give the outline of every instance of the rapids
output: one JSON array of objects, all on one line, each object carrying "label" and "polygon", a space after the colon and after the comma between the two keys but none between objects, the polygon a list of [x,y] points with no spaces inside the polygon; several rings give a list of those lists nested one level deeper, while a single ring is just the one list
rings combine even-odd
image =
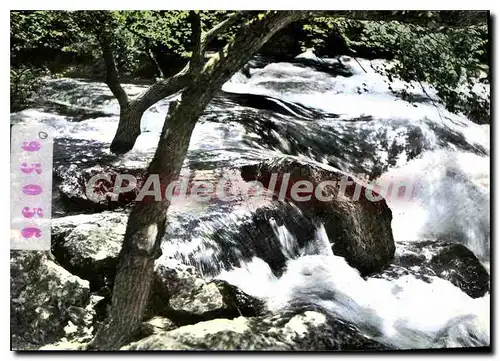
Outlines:
[{"label": "rapids", "polygon": [[[195,128],[183,170],[209,171],[239,167],[276,156],[293,156],[335,167],[364,179],[378,179],[382,184],[403,181],[414,186],[414,198],[388,197],[387,202],[393,213],[392,227],[398,253],[402,242],[423,239],[446,239],[464,244],[489,268],[490,256],[489,125],[476,125],[461,115],[451,114],[426,95],[436,96],[431,87],[412,89],[419,102],[411,104],[389,92],[387,79],[372,69],[385,63],[381,60],[371,61],[346,57],[325,60],[304,56],[291,63],[269,63],[264,59],[255,59],[223,86],[223,90],[211,103]],[[363,278],[340,257],[333,254],[323,226],[308,222],[295,207],[273,204],[268,215],[256,210],[257,206],[243,202],[228,204],[217,202],[200,206],[173,203],[163,249],[164,262],[185,262],[196,266],[206,277],[223,279],[266,301],[272,311],[307,303],[355,323],[361,331],[388,345],[400,348],[482,346],[490,344],[490,294],[474,300],[449,282],[435,276],[430,284],[410,275],[391,280],[373,277]],[[47,81],[36,106],[11,115],[11,123],[44,123],[57,129],[53,166],[89,167],[98,164],[117,164],[132,168],[145,167],[153,155],[171,97],[149,108],[142,119],[142,131],[132,151],[121,157],[113,156],[108,149],[117,127],[119,107],[104,83],[65,78]],[[144,91],[145,85],[125,84],[125,90],[132,96]],[[65,216],[66,212],[54,203],[53,217]],[[328,73],[310,65],[312,61],[332,70]],[[396,81],[391,88],[401,89],[407,84]]]}]

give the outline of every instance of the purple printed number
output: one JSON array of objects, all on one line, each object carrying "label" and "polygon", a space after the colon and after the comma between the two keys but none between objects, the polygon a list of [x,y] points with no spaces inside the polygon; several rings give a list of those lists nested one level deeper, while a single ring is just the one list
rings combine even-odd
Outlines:
[{"label": "purple printed number", "polygon": [[34,208],[24,207],[22,211],[23,216],[26,218],[32,218],[35,214],[39,216],[39,217],[43,217],[43,212],[42,208]]},{"label": "purple printed number", "polygon": [[40,229],[33,227],[28,227],[23,229],[22,229],[21,233],[24,238],[30,238],[34,236],[34,237],[38,238],[42,236]]},{"label": "purple printed number", "polygon": [[24,193],[28,195],[37,195],[41,193],[42,192],[42,188],[40,185],[30,184],[23,187],[23,193]]},{"label": "purple printed number", "polygon": [[17,126],[12,131],[13,160],[11,167],[14,181],[12,185],[12,201],[16,203],[14,214],[11,220],[11,248],[23,250],[50,250],[50,242],[51,238],[50,223],[46,223],[51,218],[50,203],[50,193],[52,176],[51,174],[53,147],[53,140],[52,131],[45,127]]},{"label": "purple printed number", "polygon": [[28,142],[23,142],[22,149],[24,149],[26,151],[30,151],[30,152],[34,151],[38,151],[41,147],[41,145],[39,141],[32,141]]},{"label": "purple printed number", "polygon": [[41,163],[33,163],[30,165],[29,165],[25,162],[21,164],[21,168],[20,168],[23,173],[28,174],[32,172],[33,170],[38,174],[42,174]]}]

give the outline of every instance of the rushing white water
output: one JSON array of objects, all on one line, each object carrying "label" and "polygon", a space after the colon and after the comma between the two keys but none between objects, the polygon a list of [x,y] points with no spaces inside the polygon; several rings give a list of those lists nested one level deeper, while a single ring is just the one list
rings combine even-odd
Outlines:
[{"label": "rushing white water", "polygon": [[[372,69],[385,63],[344,57],[323,61],[329,64],[342,63],[353,76],[331,76],[301,64],[273,63],[259,69],[250,69],[251,78],[238,72],[222,89],[231,93],[266,95],[282,110],[283,115],[271,110],[260,111],[250,106],[229,100],[220,105],[211,105],[193,133],[186,165],[190,166],[207,157],[206,164],[239,166],[247,159],[264,159],[275,155],[290,154],[310,158],[354,173],[369,173],[383,184],[406,182],[414,187],[413,198],[386,197],[393,214],[392,228],[396,242],[429,239],[444,239],[464,244],[488,265],[490,249],[489,178],[489,126],[476,125],[462,116],[452,114],[425,97],[435,95],[431,87],[413,89],[414,94],[424,99],[415,106],[393,95],[388,89],[387,80]],[[265,300],[271,310],[276,311],[297,303],[313,304],[355,323],[362,331],[386,344],[401,348],[451,347],[489,345],[489,294],[474,300],[449,282],[434,276],[429,283],[409,275],[395,279],[363,278],[340,257],[333,255],[325,231],[321,226],[315,230],[314,242],[302,247],[295,234],[284,226],[279,226],[271,220],[270,226],[286,258],[285,272],[279,278],[261,257],[255,257],[217,275],[250,294]],[[45,108],[29,109],[11,115],[11,122],[42,122],[56,128],[60,139],[69,138],[68,145],[84,141],[102,143],[102,154],[109,154],[107,148],[117,128],[119,110],[108,89],[102,84],[69,79],[50,81],[43,96],[59,103],[104,112],[76,123],[70,115],[59,115]],[[168,98],[146,111],[141,127],[142,132],[132,152],[112,162],[121,162],[130,167],[144,166],[153,153],[168,107]],[[203,236],[210,231],[202,229],[195,234],[182,224],[177,231],[186,233],[168,247],[171,257],[194,253],[205,265],[216,261],[218,245]],[[252,212],[232,210],[223,226],[236,228]],[[127,92],[135,96],[144,90],[144,86],[126,85]],[[303,115],[287,101],[307,107]],[[391,88],[400,90],[406,84],[396,81]],[[217,207],[214,212],[219,215],[227,211]],[[92,159],[93,153],[78,156]],[[317,110],[322,117],[310,116]]]},{"label": "rushing white water", "polygon": [[282,99],[298,102],[327,112],[339,114],[348,118],[354,118],[366,115],[382,119],[404,119],[408,121],[420,121],[426,117],[437,122],[443,122],[448,126],[460,130],[467,129],[463,133],[472,142],[485,139],[478,126],[470,122],[465,118],[449,112],[436,102],[435,90],[427,84],[411,84],[413,88],[408,90],[412,95],[421,99],[420,103],[415,106],[400,98],[393,95],[389,88],[389,84],[394,91],[403,90],[408,83],[395,79],[390,84],[388,79],[375,71],[390,63],[384,60],[376,60],[354,59],[350,57],[344,56],[337,59],[324,59],[325,63],[330,64],[340,62],[352,76],[346,77],[339,76],[333,77],[325,77],[324,73],[294,64],[286,63],[272,63],[261,69],[255,70],[249,79],[240,73],[236,74],[231,81],[225,84],[223,89],[230,92],[260,94],[278,97]]},{"label": "rushing white water", "polygon": [[490,182],[489,158],[465,152],[437,150],[425,154],[421,157],[410,162],[403,167],[391,169],[381,177],[381,181],[386,183],[403,181],[413,188],[414,198],[406,201],[396,197],[388,197],[387,201],[393,212],[392,230],[396,240],[417,240],[425,238],[445,238],[465,245],[483,260],[489,260],[490,248]]},{"label": "rushing white water", "polygon": [[[287,272],[280,278],[275,277],[266,263],[257,258],[233,271],[221,274],[219,277],[240,287],[243,291],[266,300],[270,309],[275,311],[295,303],[315,304],[354,323],[364,332],[384,343],[399,348],[422,348],[443,347],[442,342],[451,347],[488,345],[490,341],[489,330],[489,312],[490,294],[474,300],[449,282],[436,277],[429,284],[412,276],[405,276],[391,281],[375,278],[363,279],[356,270],[350,267],[343,258],[332,255],[307,255],[287,262]],[[453,339],[452,335],[444,341],[437,342],[441,334],[452,334],[457,332],[457,324],[464,328],[464,335],[460,343]],[[471,339],[470,334],[474,335],[478,340]]]}]

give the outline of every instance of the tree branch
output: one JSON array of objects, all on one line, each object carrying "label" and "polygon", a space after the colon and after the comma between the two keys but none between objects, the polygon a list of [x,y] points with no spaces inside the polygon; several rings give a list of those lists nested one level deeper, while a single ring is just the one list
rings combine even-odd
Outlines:
[{"label": "tree branch", "polygon": [[216,36],[225,31],[238,20],[243,19],[251,12],[245,11],[241,11],[232,13],[224,20],[216,25],[208,31],[204,32],[201,25],[201,19],[199,15],[196,11],[190,11],[189,19],[191,24],[193,50],[190,62],[190,72],[195,72],[201,69],[204,63],[204,54],[209,42],[215,38]]},{"label": "tree branch", "polygon": [[[183,94],[183,101],[190,102],[187,98],[196,97],[196,108],[203,109],[213,96],[234,73],[243,67],[246,62],[279,30],[294,21],[301,19],[307,13],[294,11],[269,11],[264,14],[260,14],[256,13],[238,32],[234,40],[228,44],[220,51],[209,60],[208,59],[200,73],[196,75],[196,79]],[[189,96],[185,93],[188,92]]]},{"label": "tree branch", "polygon": [[204,40],[207,44],[214,38],[219,34],[224,32],[225,31],[238,20],[248,14],[248,12],[244,11],[238,11],[230,15],[223,21],[216,25],[211,29],[205,33]]},{"label": "tree branch", "polygon": [[143,40],[145,44],[145,48],[144,52],[148,57],[156,68],[160,77],[162,78],[164,77],[163,72],[159,64],[152,51],[151,40],[151,39],[142,34],[141,34],[134,29],[129,25],[127,28],[128,32],[129,31],[134,35],[142,39],[144,39]]},{"label": "tree branch", "polygon": [[130,102],[131,106],[142,112],[146,111],[150,107],[159,101],[184,89],[189,83],[192,78],[188,71],[188,65],[185,68],[175,75],[169,78],[157,82],[151,86],[138,97]]},{"label": "tree branch", "polygon": [[101,33],[98,38],[101,48],[106,69],[106,83],[113,94],[119,102],[120,108],[125,109],[128,105],[128,97],[126,93],[122,87],[119,80],[118,73],[115,62],[110,40],[106,34]]},{"label": "tree branch", "polygon": [[158,73],[158,75],[160,78],[164,78],[164,75],[159,63],[150,47],[147,47],[147,49],[145,52],[150,60],[156,68]]},{"label": "tree branch", "polygon": [[190,22],[191,26],[191,41],[193,48],[191,57],[190,62],[190,72],[195,72],[201,68],[203,63],[206,44],[203,38],[204,37],[200,15],[197,11],[191,10],[188,18]]}]

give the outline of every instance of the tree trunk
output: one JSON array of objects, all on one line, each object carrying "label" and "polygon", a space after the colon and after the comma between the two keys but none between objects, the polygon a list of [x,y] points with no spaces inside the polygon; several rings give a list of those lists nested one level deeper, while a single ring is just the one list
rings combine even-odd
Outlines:
[{"label": "tree trunk", "polygon": [[[124,345],[132,334],[141,323],[143,314],[149,298],[154,268],[154,262],[161,254],[161,241],[165,232],[166,214],[170,203],[166,198],[156,202],[153,197],[146,197],[140,202],[136,203],[129,217],[123,245],[120,254],[114,286],[111,311],[109,322],[101,328],[90,346],[91,349],[104,350],[114,350]],[[156,153],[148,169],[148,174],[158,174],[162,186],[177,180],[188,148],[192,132],[199,117],[211,98],[205,95],[211,83],[200,83],[196,82],[184,92],[182,102],[171,105],[169,114],[166,118]]]},{"label": "tree trunk", "polygon": [[142,116],[147,109],[161,100],[168,96],[176,93],[182,90],[189,84],[191,78],[187,71],[187,67],[171,78],[162,80],[154,84],[150,87],[142,94],[137,98],[120,107],[120,117],[119,124],[110,148],[111,152],[118,154],[124,154],[132,149],[138,136],[142,133],[140,128]]},{"label": "tree trunk", "polygon": [[120,107],[120,117],[118,127],[110,147],[111,152],[118,154],[123,154],[125,149],[132,149],[138,136],[141,134],[140,124],[144,110],[130,103],[124,107]]},{"label": "tree trunk", "polygon": [[[125,344],[141,322],[143,313],[148,302],[153,275],[155,259],[161,255],[161,241],[165,232],[166,212],[169,206],[169,200],[156,201],[151,197],[145,197],[143,201],[137,203],[131,213],[128,222],[123,245],[120,254],[114,286],[111,311],[108,322],[98,332],[89,348],[100,350],[115,350]],[[198,117],[198,113],[193,113],[190,106],[186,104],[178,107],[172,106],[166,120],[155,156],[148,169],[148,174],[159,174],[161,185],[168,184],[177,179],[184,159],[186,155],[192,131]]]}]

